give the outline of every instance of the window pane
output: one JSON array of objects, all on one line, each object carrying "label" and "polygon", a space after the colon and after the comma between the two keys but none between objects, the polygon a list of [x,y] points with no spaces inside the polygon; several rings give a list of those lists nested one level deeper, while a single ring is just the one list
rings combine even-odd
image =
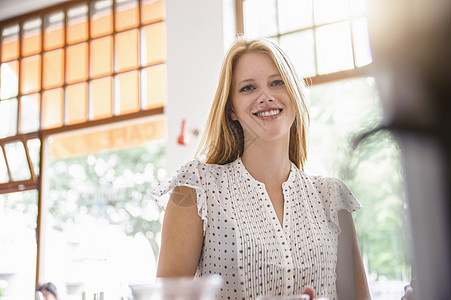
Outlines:
[{"label": "window pane", "polygon": [[324,74],[353,68],[353,60],[349,23],[348,21],[325,26],[318,27],[316,31],[317,43],[318,73],[320,74]]},{"label": "window pane", "polygon": [[139,25],[138,4],[138,0],[116,0],[116,30],[121,31],[127,29],[136,27]]},{"label": "window pane", "polygon": [[[334,176],[338,176],[339,169],[335,167],[337,162],[345,163],[344,157],[338,155],[344,155],[345,148],[349,146],[349,138],[355,133],[361,132],[366,128],[381,121],[382,117],[382,108],[380,104],[374,80],[371,78],[357,78],[310,86],[311,112],[310,110],[311,123],[309,136],[310,154],[308,163],[310,172],[313,173]],[[323,137],[327,135],[327,140]]]},{"label": "window pane", "polygon": [[336,21],[346,19],[349,15],[349,7],[348,0],[314,0],[314,6],[315,24],[322,24]]},{"label": "window pane", "polygon": [[382,109],[375,82],[372,78],[356,78],[323,84],[315,85],[310,88],[311,108],[310,146],[309,157],[306,168],[310,174],[317,174],[341,178],[362,204],[364,208],[353,214],[360,248],[365,261],[372,298],[378,300],[401,299],[404,285],[410,281],[410,268],[408,262],[406,236],[403,223],[404,190],[399,155],[399,148],[389,133],[377,133],[367,138],[355,149],[350,148],[352,137],[379,124],[382,118]]},{"label": "window pane", "polygon": [[5,144],[5,150],[6,156],[11,173],[12,180],[17,181],[26,180],[31,178],[31,176],[23,143],[21,142],[15,142],[11,143]]},{"label": "window pane", "polygon": [[[43,270],[48,278],[55,278],[56,283],[63,287],[75,282],[85,287],[95,287],[100,285],[99,279],[108,282],[104,290],[106,299],[114,299],[129,298],[121,293],[120,287],[126,287],[131,283],[145,282],[155,277],[156,256],[159,248],[158,241],[161,229],[160,219],[161,214],[156,202],[151,200],[149,192],[165,172],[163,168],[164,150],[161,142],[157,146],[153,143],[138,148],[90,155],[66,159],[52,160],[49,167],[50,195],[46,207],[45,248]],[[62,299],[81,299],[80,294],[70,293],[61,295]],[[111,140],[107,135],[104,141],[108,144]],[[86,298],[92,300],[92,294]],[[123,128],[129,133],[130,128]]]},{"label": "window pane", "polygon": [[279,24],[279,29],[281,33],[282,33],[302,28],[309,27],[313,26],[312,0],[279,0],[278,2],[279,14],[278,18]]},{"label": "window pane", "polygon": [[166,65],[158,65],[153,67],[147,68],[142,70],[141,77],[141,81],[142,97],[143,101],[142,105],[143,109],[148,109],[165,106],[167,98],[167,72]]},{"label": "window pane", "polygon": [[0,274],[7,276],[1,278],[6,281],[2,290],[2,294],[5,299],[34,299],[35,287],[36,251],[36,233],[37,205],[38,193],[34,190],[0,195],[0,228],[8,230],[0,230]]},{"label": "window pane", "polygon": [[117,72],[133,69],[138,67],[138,30],[134,29],[126,32],[120,33],[116,35],[115,45],[116,51],[116,63],[115,68]]},{"label": "window pane", "polygon": [[24,23],[22,28],[23,32],[22,45],[22,55],[25,56],[35,54],[41,51],[41,19],[34,19]]},{"label": "window pane", "polygon": [[38,55],[33,56],[22,59],[21,64],[20,74],[21,86],[21,93],[26,94],[39,91],[41,83],[41,57],[42,56]]},{"label": "window pane", "polygon": [[74,45],[67,48],[66,69],[66,82],[69,84],[77,82],[84,81],[88,79],[88,52],[87,43],[82,43],[80,44]]},{"label": "window pane", "polygon": [[247,36],[254,37],[268,36],[277,34],[277,28],[275,12],[276,12],[275,5],[275,0],[245,0],[243,4],[243,8],[244,28]]},{"label": "window pane", "polygon": [[358,67],[366,65],[372,62],[372,58],[369,39],[367,19],[361,18],[353,21],[353,33],[355,49],[355,56],[356,64]]},{"label": "window pane", "polygon": [[18,92],[18,61],[12,61],[7,63],[3,63],[1,66],[1,98],[4,99],[13,97],[17,96]]},{"label": "window pane", "polygon": [[87,5],[82,5],[74,7],[68,10],[67,42],[69,44],[73,44],[79,42],[84,41],[88,39],[88,34],[87,13],[88,9]]},{"label": "window pane", "polygon": [[63,49],[60,49],[48,52],[45,52],[43,56],[43,85],[44,89],[47,89],[63,85],[64,81],[64,54]]},{"label": "window pane", "polygon": [[91,81],[90,92],[90,119],[94,120],[104,118],[110,117],[113,115],[112,104],[112,80],[111,76],[106,78],[97,79]]},{"label": "window pane", "polygon": [[118,75],[115,79],[115,85],[116,103],[115,110],[116,114],[122,114],[134,112],[139,110],[138,90],[139,92],[138,79],[138,71],[133,71]]},{"label": "window pane", "polygon": [[146,66],[149,65],[164,62],[166,59],[166,23],[158,23],[156,24],[150,25],[142,28],[142,49],[141,53],[142,57],[142,65]]},{"label": "window pane", "polygon": [[69,125],[83,122],[87,121],[88,112],[87,107],[87,97],[88,91],[87,82],[78,84],[67,86],[66,91],[66,122],[65,124]]},{"label": "window pane", "polygon": [[93,1],[91,5],[91,37],[94,38],[113,33],[113,28],[112,5],[112,0],[101,0],[99,1]]},{"label": "window pane", "polygon": [[45,91],[43,94],[42,128],[45,129],[63,126],[63,88],[58,88],[53,90]]},{"label": "window pane", "polygon": [[91,52],[90,65],[91,63],[90,72],[91,78],[100,77],[98,76],[108,75],[113,72],[113,40],[111,36],[106,37],[97,39],[91,41]]},{"label": "window pane", "polygon": [[8,100],[4,100],[0,101],[0,138],[16,135],[17,125],[17,99],[10,99]]},{"label": "window pane", "polygon": [[1,59],[3,62],[8,60],[17,59],[19,56],[19,26],[17,25],[12,25],[14,26],[7,27],[3,29],[2,34],[2,48]]},{"label": "window pane", "polygon": [[39,130],[40,104],[40,94],[34,94],[21,97],[21,118],[20,129],[21,133],[25,133],[34,132]]},{"label": "window pane", "polygon": [[44,50],[49,50],[65,46],[64,45],[64,13],[60,11],[56,13],[51,14],[44,17]]},{"label": "window pane", "polygon": [[360,14],[365,13],[367,9],[366,5],[367,0],[350,0],[351,13],[352,15],[356,15]]},{"label": "window pane", "polygon": [[141,13],[142,23],[145,24],[151,23],[163,20],[165,17],[166,12],[165,11],[165,1],[163,0],[142,0],[141,3]]},{"label": "window pane", "polygon": [[40,140],[41,139],[37,138],[36,139],[32,139],[27,141],[27,145],[31,161],[32,161],[34,174],[38,176],[39,174],[40,153]]},{"label": "window pane", "polygon": [[[4,156],[3,149],[4,148],[0,147],[0,183],[5,183],[9,182],[9,178],[5,160]],[[0,258],[1,260],[1,256],[0,254]],[[1,202],[0,204],[1,206]]]},{"label": "window pane", "polygon": [[307,77],[311,76],[316,75],[314,45],[313,30],[306,30],[295,33],[281,36],[280,41],[280,46],[284,49],[294,65],[299,77]]}]

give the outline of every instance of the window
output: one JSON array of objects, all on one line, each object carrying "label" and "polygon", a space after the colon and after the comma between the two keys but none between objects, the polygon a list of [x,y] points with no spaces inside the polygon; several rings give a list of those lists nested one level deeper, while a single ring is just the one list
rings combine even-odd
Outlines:
[{"label": "window", "polygon": [[285,50],[295,66],[299,76],[303,77],[310,84],[309,88],[311,104],[310,111],[311,121],[308,159],[306,169],[308,173],[337,177],[343,180],[365,207],[354,214],[357,233],[373,299],[393,299],[402,297],[404,285],[410,280],[410,266],[403,218],[398,217],[404,215],[404,196],[398,146],[389,133],[379,133],[364,140],[357,148],[353,149],[352,140],[356,135],[374,127],[382,120],[382,110],[374,80],[371,76],[371,54],[368,36],[365,0],[237,0],[237,29],[248,37],[266,37],[276,42]]},{"label": "window", "polygon": [[332,73],[342,72],[341,78],[346,74],[366,73],[366,67],[372,62],[371,53],[369,48],[365,0],[237,0],[237,5],[242,7],[242,15],[237,16],[237,20],[241,20],[237,25],[238,30],[251,37],[267,37],[280,44],[298,68],[299,76],[306,78],[311,77],[316,82],[327,81],[337,76],[323,76]]},{"label": "window", "polygon": [[[20,135],[27,141],[29,137],[37,137],[37,132],[48,130],[55,132],[70,130],[72,126],[85,123],[102,124],[126,115],[131,118],[158,113],[155,109],[164,107],[166,100],[166,29],[164,21],[165,14],[163,1],[100,0],[82,2],[62,8],[57,7],[24,20],[1,23],[1,52],[0,138],[11,140]],[[25,189],[36,188],[37,184],[30,171],[28,177],[23,177],[20,183],[12,177],[8,182],[8,187]],[[13,161],[6,162],[7,169],[16,167]],[[27,155],[27,143],[22,142]]]},{"label": "window", "polygon": [[[0,22],[0,194],[5,194],[2,199],[17,199],[8,193],[14,192],[18,195],[29,195],[25,191],[35,192],[37,212],[35,216],[37,237],[33,266],[27,266],[36,282],[43,279],[44,270],[39,270],[40,260],[44,255],[42,230],[42,207],[48,207],[48,197],[44,197],[48,167],[49,139],[56,134],[132,120],[147,124],[150,116],[160,116],[159,126],[147,136],[148,141],[164,139],[166,128],[163,113],[167,97],[165,0],[86,0],[82,1],[70,1],[23,16]],[[82,150],[91,155],[96,151],[113,151],[132,146],[125,144],[115,148],[107,143],[99,149],[85,141],[78,147],[65,149],[65,155],[74,155]],[[0,275],[0,294],[18,296],[23,286],[18,287]],[[7,272],[0,263],[0,274]],[[120,123],[124,126],[133,126],[127,123]]]},{"label": "window", "polygon": [[154,136],[152,132],[164,132],[165,120],[161,117],[155,117],[143,122],[129,122],[125,124],[71,132],[52,136],[49,140],[48,171],[49,192],[42,211],[46,224],[43,228],[43,257],[44,264],[41,269],[41,275],[44,280],[50,280],[58,286],[61,296],[65,299],[79,299],[83,292],[87,293],[86,298],[93,299],[90,293],[103,291],[107,299],[127,298],[127,285],[151,281],[155,276],[162,216],[157,203],[150,193],[165,173],[164,169],[166,144],[163,136]]}]

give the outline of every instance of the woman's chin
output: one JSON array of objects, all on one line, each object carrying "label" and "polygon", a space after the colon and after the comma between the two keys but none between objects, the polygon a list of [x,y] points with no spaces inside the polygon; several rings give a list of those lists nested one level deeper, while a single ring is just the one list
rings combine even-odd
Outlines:
[{"label": "woman's chin", "polygon": [[287,132],[282,131],[278,130],[267,130],[267,131],[255,134],[256,135],[245,135],[245,140],[248,141],[257,141],[261,143],[268,143],[285,142],[289,141],[289,131]]}]

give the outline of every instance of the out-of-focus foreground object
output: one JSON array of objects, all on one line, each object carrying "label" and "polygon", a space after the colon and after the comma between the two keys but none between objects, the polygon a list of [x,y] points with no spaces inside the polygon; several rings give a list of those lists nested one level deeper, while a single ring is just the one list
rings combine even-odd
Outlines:
[{"label": "out-of-focus foreground object", "polygon": [[451,241],[450,237],[451,175],[451,1],[447,0],[369,0],[369,28],[376,80],[383,103],[385,117],[383,126],[393,132],[400,145],[406,184],[410,225],[412,236],[413,273],[416,278],[414,289],[416,299],[449,299],[451,295],[450,285],[451,279]]},{"label": "out-of-focus foreground object", "polygon": [[184,277],[164,278],[157,278],[155,283],[151,284],[143,284],[131,285],[130,288],[132,292],[133,300],[156,300],[177,299],[182,300],[186,299],[193,300],[206,300],[215,299],[217,293],[223,284],[223,280],[220,275],[215,274],[209,276],[193,278]]}]

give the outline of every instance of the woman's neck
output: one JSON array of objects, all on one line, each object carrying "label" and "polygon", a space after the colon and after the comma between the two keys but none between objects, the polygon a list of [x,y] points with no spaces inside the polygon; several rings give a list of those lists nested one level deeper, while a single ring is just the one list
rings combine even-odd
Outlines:
[{"label": "woman's neck", "polygon": [[241,159],[249,173],[257,180],[264,183],[265,185],[270,184],[275,184],[279,185],[287,180],[291,167],[291,163],[289,159],[289,136],[286,136],[276,141],[264,141],[260,139],[257,139],[246,145]]}]

